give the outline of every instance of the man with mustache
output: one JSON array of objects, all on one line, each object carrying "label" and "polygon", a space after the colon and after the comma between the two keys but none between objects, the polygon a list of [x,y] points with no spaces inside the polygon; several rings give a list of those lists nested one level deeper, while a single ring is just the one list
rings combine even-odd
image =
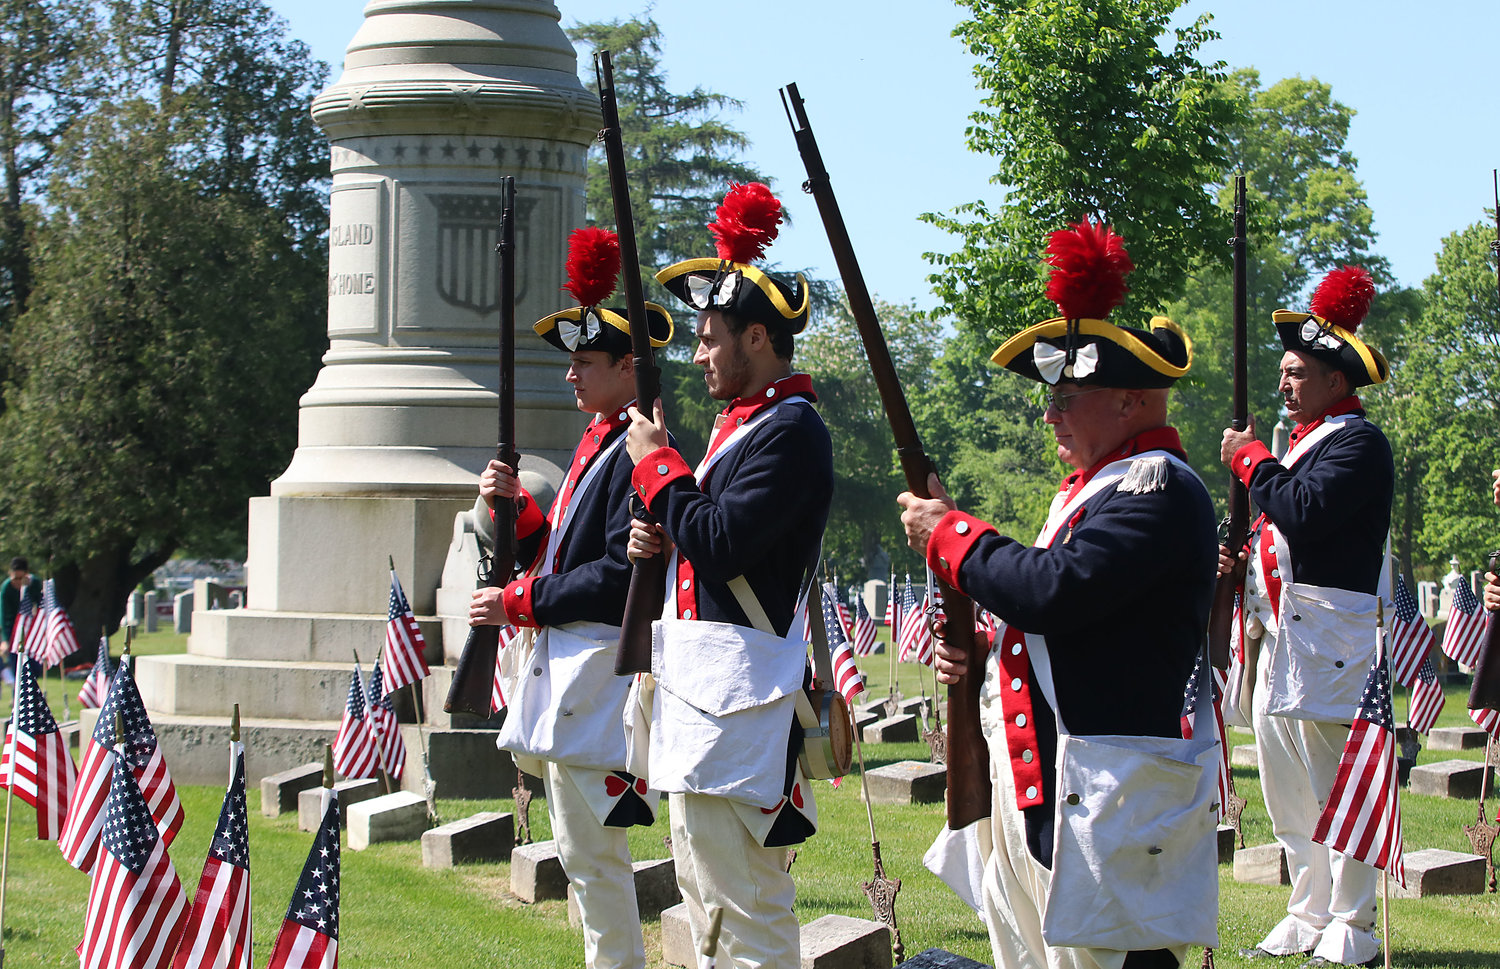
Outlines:
[{"label": "man with mustache", "polygon": [[1257,946],[1241,951],[1249,959],[1310,955],[1303,966],[1375,964],[1378,953],[1375,869],[1310,839],[1330,792],[1374,653],[1377,597],[1386,596],[1390,585],[1383,577],[1394,477],[1392,454],[1386,438],[1366,417],[1355,388],[1383,382],[1389,374],[1385,358],[1354,334],[1374,295],[1373,281],[1362,268],[1344,267],[1329,274],[1313,294],[1310,313],[1279,310],[1272,315],[1284,348],[1278,387],[1294,426],[1287,454],[1279,461],[1256,438],[1253,416],[1246,431],[1224,430],[1220,459],[1244,483],[1261,513],[1245,549],[1236,556],[1220,547],[1220,573],[1246,567],[1242,603],[1245,638],[1265,637],[1254,674],[1253,717],[1264,797],[1277,839],[1285,849],[1293,885],[1286,916]]}]

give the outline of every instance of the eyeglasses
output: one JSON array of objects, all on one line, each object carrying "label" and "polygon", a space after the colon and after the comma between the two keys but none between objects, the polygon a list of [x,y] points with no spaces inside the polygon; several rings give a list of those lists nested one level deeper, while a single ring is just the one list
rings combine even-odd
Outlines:
[{"label": "eyeglasses", "polygon": [[1048,405],[1059,413],[1066,413],[1069,408],[1069,402],[1074,398],[1097,392],[1109,388],[1101,387],[1092,388],[1070,393],[1063,393],[1052,391],[1045,394]]}]

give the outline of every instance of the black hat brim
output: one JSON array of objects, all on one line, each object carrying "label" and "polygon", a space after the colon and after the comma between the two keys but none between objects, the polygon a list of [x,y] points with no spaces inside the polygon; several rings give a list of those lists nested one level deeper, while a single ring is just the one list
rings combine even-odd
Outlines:
[{"label": "black hat brim", "polygon": [[1154,317],[1146,330],[1118,326],[1103,320],[1083,319],[1075,321],[1071,337],[1075,347],[1095,346],[1098,359],[1094,371],[1079,377],[1064,370],[1055,381],[1049,381],[1038,368],[1033,349],[1038,342],[1066,351],[1070,338],[1069,320],[1054,318],[1027,328],[1006,341],[991,357],[991,361],[1031,380],[1046,384],[1064,380],[1081,384],[1123,388],[1167,388],[1189,371],[1192,360],[1192,343],[1182,329],[1166,317]]}]

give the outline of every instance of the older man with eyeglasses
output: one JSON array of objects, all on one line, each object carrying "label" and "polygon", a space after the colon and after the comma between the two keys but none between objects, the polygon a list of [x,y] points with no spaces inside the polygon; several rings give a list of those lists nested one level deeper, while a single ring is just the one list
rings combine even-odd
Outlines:
[{"label": "older man with eyeglasses", "polygon": [[[981,701],[981,721],[990,749],[994,808],[981,894],[996,966],[1005,969],[1176,969],[1188,947],[1170,923],[1186,910],[1211,932],[1217,912],[1212,855],[1179,866],[1172,879],[1210,888],[1151,912],[1113,948],[1085,947],[1072,927],[1043,924],[1054,889],[1054,837],[1061,826],[1084,823],[1062,812],[1078,798],[1057,790],[1060,736],[1179,738],[1184,689],[1205,641],[1217,543],[1214,511],[1206,489],[1186,463],[1178,433],[1166,423],[1169,387],[1191,366],[1191,343],[1177,325],[1158,316],[1144,329],[1117,326],[1102,319],[1125,295],[1124,275],[1133,267],[1119,239],[1104,226],[1085,223],[1052,236],[1048,249],[1053,275],[1048,291],[1063,315],[1026,329],[994,352],[993,362],[1048,387],[1047,421],[1061,460],[1073,467],[1054,498],[1042,533],[1033,545],[998,533],[994,527],[957,509],[933,475],[930,500],[900,495],[907,540],[942,578],[1003,621],[993,640]],[[1140,896],[1142,869],[1091,870],[1089,900]],[[965,667],[966,657],[943,642],[936,651],[939,678],[951,683]],[[1118,848],[1114,833],[1100,825],[1092,833]]]}]

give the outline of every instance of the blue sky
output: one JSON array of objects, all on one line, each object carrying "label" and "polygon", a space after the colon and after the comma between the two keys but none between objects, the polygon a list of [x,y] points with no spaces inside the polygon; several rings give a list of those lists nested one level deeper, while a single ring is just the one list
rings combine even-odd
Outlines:
[{"label": "blue sky", "polygon": [[[787,82],[797,81],[870,288],[879,298],[933,307],[923,252],[957,248],[951,237],[916,220],[921,212],[947,210],[966,201],[1000,196],[989,182],[994,160],[968,152],[963,140],[968,114],[978,105],[969,56],[950,35],[962,12],[946,0],[898,4],[883,0],[760,0],[727,21],[699,0],[657,0],[651,12],[663,30],[664,65],[674,90],[700,86],[741,99],[745,109],[726,118],[751,138],[750,161],[773,178],[794,222],[767,254],[782,264],[837,275],[812,200],[797,189],[805,175],[776,91]],[[1416,286],[1430,273],[1443,236],[1484,218],[1492,199],[1490,170],[1500,164],[1500,88],[1495,84],[1500,5],[1493,0],[1443,0],[1423,5],[1375,0],[1192,0],[1178,13],[1180,22],[1210,11],[1222,39],[1206,47],[1203,56],[1260,69],[1265,86],[1290,75],[1314,76],[1330,84],[1336,98],[1357,111],[1348,140],[1375,214],[1379,245],[1401,283]],[[344,48],[364,18],[361,0],[270,0],[292,32],[339,73]],[[625,18],[646,8],[620,0],[558,0],[563,23]]]}]

